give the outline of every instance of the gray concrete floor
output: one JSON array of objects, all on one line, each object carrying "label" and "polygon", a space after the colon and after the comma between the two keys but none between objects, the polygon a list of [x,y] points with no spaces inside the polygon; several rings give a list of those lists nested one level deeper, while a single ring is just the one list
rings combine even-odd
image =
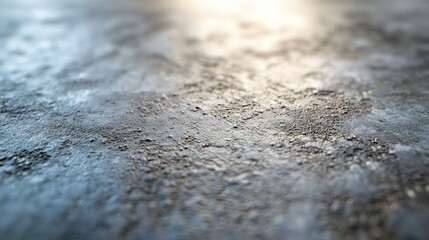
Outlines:
[{"label": "gray concrete floor", "polygon": [[272,0],[268,1],[246,0],[121,1],[99,0],[0,0],[0,239],[318,239],[429,239],[429,2],[422,0],[345,0]]}]

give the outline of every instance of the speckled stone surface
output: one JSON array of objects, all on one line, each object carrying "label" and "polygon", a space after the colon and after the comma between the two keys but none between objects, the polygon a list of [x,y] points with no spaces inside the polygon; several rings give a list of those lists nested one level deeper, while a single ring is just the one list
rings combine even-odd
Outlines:
[{"label": "speckled stone surface", "polygon": [[245,0],[164,0],[160,1],[62,0],[0,1],[0,239],[113,239],[406,239],[429,240],[429,2],[422,0],[354,0],[271,0],[267,1]]}]

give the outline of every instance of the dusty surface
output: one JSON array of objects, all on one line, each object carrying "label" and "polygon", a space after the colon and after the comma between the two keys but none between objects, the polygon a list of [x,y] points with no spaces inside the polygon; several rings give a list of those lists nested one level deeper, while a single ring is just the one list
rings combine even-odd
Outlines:
[{"label": "dusty surface", "polygon": [[0,7],[0,239],[334,239],[429,239],[429,2],[416,0],[402,1],[341,1],[337,0],[275,1],[215,1],[211,0],[161,1],[6,1],[2,0]]}]

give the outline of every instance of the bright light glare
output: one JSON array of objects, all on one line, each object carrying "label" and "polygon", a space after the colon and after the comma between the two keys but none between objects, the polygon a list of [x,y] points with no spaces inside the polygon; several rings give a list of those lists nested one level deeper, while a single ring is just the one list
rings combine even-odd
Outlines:
[{"label": "bright light glare", "polygon": [[[297,38],[295,37],[305,35],[312,31],[313,21],[310,4],[306,4],[306,0],[267,0],[263,1],[257,0],[184,0],[168,2],[170,6],[178,16],[175,20],[176,23],[183,23],[180,30],[185,35],[190,38],[196,39],[200,43],[204,43],[201,47],[206,54],[220,56],[245,49],[257,49],[261,51],[272,49],[274,45],[280,41]],[[271,34],[274,30],[276,34]]]}]

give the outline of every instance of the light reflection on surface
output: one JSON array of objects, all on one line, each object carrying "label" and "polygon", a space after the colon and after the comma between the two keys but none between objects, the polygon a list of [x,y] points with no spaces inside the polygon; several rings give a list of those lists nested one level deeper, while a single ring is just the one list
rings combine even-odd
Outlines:
[{"label": "light reflection on surface", "polygon": [[[221,55],[235,49],[256,48],[260,50],[270,49],[276,41],[289,37],[294,37],[299,34],[306,34],[310,32],[312,27],[312,22],[311,8],[303,2],[290,0],[286,1],[274,0],[269,1],[269,3],[255,0],[247,1],[242,0],[236,1],[223,1],[205,0],[201,1],[191,0],[187,0],[171,4],[175,11],[182,11],[185,25],[184,32],[192,37],[202,40],[211,47],[216,48],[216,51],[208,51],[216,52]],[[273,30],[277,33],[272,34]]]},{"label": "light reflection on surface", "polygon": [[175,17],[170,20],[175,30],[179,31],[175,42],[170,43],[180,50],[181,62],[187,64],[193,60],[182,56],[189,55],[199,55],[220,60],[222,63],[218,72],[227,71],[232,72],[226,69],[235,65],[234,75],[241,87],[248,90],[262,88],[271,84],[270,81],[279,82],[291,88],[300,89],[311,87],[320,87],[324,84],[318,79],[304,79],[305,82],[296,80],[307,73],[308,69],[319,68],[327,62],[326,57],[316,53],[303,56],[314,40],[323,30],[323,26],[318,21],[321,10],[317,8],[321,5],[313,1],[277,0],[264,1],[250,0],[229,1],[225,0],[218,1],[212,0],[187,0],[183,1],[170,1],[165,5]]},{"label": "light reflection on surface", "polygon": [[[261,89],[277,83],[298,91],[311,88],[346,90],[351,84],[367,87],[372,84],[370,73],[362,60],[374,58],[382,54],[380,43],[376,39],[383,35],[376,32],[353,33],[354,29],[360,32],[360,27],[351,25],[348,19],[350,14],[364,23],[367,17],[353,10],[357,2],[342,5],[342,10],[338,12],[338,7],[333,3],[308,0],[301,1],[287,0],[270,0],[266,1],[248,0],[227,1],[201,0],[167,1],[161,4],[170,25],[168,29],[157,33],[163,39],[166,46],[170,46],[174,51],[164,52],[160,49],[163,55],[182,66],[190,66],[197,72],[203,69],[219,73],[227,72],[233,75],[239,86],[247,90]],[[208,69],[195,59],[195,55],[218,61],[217,69]],[[394,61],[398,62],[402,56],[385,56]]]},{"label": "light reflection on surface", "polygon": [[[33,54],[42,55],[47,54],[46,65],[52,68],[53,73],[62,71],[52,62],[61,61],[73,63],[75,59],[82,59],[96,63],[85,69],[88,79],[98,79],[103,83],[106,76],[117,74],[117,70],[128,66],[114,83],[107,83],[105,88],[114,91],[160,91],[176,89],[186,83],[201,81],[201,71],[209,71],[214,74],[230,74],[238,86],[247,90],[259,89],[278,83],[295,90],[302,90],[306,88],[327,88],[340,85],[344,89],[351,84],[363,85],[370,84],[370,74],[360,58],[362,56],[375,62],[386,61],[396,64],[409,61],[401,56],[380,51],[377,33],[373,36],[366,34],[352,34],[350,29],[356,28],[341,14],[325,2],[308,0],[269,0],[265,1],[251,0],[185,0],[179,1],[167,0],[161,1],[135,0],[138,7],[126,14],[111,14],[105,19],[96,16],[103,11],[113,13],[112,9],[124,7],[128,1],[112,4],[108,1],[90,2],[73,1],[72,8],[63,9],[57,8],[53,4],[43,8],[33,8],[29,15],[35,21],[22,26],[19,30],[14,41],[6,44],[6,48],[33,51],[37,50],[33,45],[30,49],[20,42],[28,38],[44,38],[38,42],[41,51]],[[37,68],[47,68],[41,62],[25,65]],[[62,53],[61,59],[50,60],[58,54],[51,49],[56,49]],[[79,19],[71,28],[67,21],[73,18]],[[109,64],[109,69],[98,70],[97,65]],[[15,65],[10,62],[2,67],[14,69]],[[216,64],[210,68],[201,58]],[[20,56],[16,54],[14,62],[23,61]],[[364,18],[355,13],[355,17]],[[48,80],[56,76],[47,76]],[[93,58],[100,58],[103,62]]]}]

